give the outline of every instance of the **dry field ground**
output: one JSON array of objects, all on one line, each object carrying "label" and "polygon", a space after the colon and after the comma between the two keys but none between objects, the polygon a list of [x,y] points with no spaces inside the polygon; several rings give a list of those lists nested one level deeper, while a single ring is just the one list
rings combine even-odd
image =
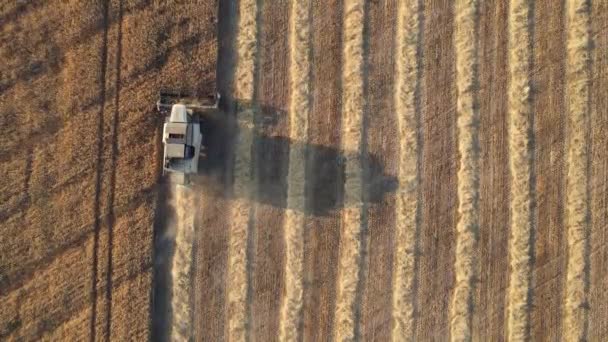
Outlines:
[{"label": "dry field ground", "polygon": [[170,257],[175,246],[168,228],[176,218],[168,186],[160,185],[161,121],[153,108],[158,87],[182,85],[200,93],[216,85],[224,97],[225,120],[214,120],[208,162],[193,187],[194,234],[189,307],[182,302],[190,334],[201,341],[344,340],[527,340],[602,341],[608,338],[608,109],[608,3],[600,0],[455,0],[359,0],[111,1],[29,1],[0,3],[0,173],[7,175],[0,182],[0,340],[147,340],[170,336]]}]

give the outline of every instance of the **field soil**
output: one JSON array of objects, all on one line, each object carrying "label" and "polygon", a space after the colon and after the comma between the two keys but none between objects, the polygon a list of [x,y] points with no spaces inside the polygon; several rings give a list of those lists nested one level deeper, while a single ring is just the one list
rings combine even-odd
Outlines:
[{"label": "field soil", "polygon": [[205,130],[208,157],[192,185],[193,228],[189,333],[198,341],[254,340],[270,342],[289,335],[307,341],[344,340],[547,340],[607,340],[608,228],[608,7],[603,1],[481,1],[472,9],[463,1],[436,0],[184,1],[56,1],[7,2],[0,6],[0,139],[0,236],[0,340],[163,340],[169,336],[171,259],[175,246],[169,226],[174,216],[168,186],[162,182],[161,118],[154,109],[159,87],[180,87],[202,96],[215,88],[222,94],[221,111],[209,116]]}]

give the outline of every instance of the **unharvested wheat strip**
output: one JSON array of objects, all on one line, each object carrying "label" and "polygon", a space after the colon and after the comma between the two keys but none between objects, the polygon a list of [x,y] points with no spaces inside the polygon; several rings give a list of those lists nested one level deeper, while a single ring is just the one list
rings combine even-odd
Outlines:
[{"label": "unharvested wheat strip", "polygon": [[567,27],[568,31],[567,46],[567,69],[566,73],[568,122],[567,131],[567,171],[566,206],[566,218],[568,253],[564,313],[564,335],[566,340],[573,341],[581,341],[586,339],[588,312],[585,305],[587,300],[586,287],[587,278],[586,269],[588,260],[585,256],[588,243],[589,222],[587,218],[589,214],[588,181],[587,167],[588,163],[588,141],[589,97],[590,72],[589,68],[590,48],[590,14],[589,1],[583,0],[570,0],[566,2],[567,8]]},{"label": "unharvested wheat strip", "polygon": [[457,0],[455,10],[456,14],[455,29],[457,100],[458,147],[460,159],[458,174],[458,214],[455,265],[455,282],[450,311],[450,321],[451,339],[455,341],[471,341],[471,318],[473,287],[473,283],[476,272],[476,254],[477,242],[476,238],[479,228],[479,157],[476,148],[478,144],[478,128],[479,114],[476,107],[476,67],[477,63],[476,32],[477,0]]},{"label": "unharvested wheat strip", "polygon": [[[248,316],[247,311],[247,291],[248,287],[247,278],[247,245],[249,216],[251,205],[247,202],[250,197],[252,189],[251,178],[251,152],[253,140],[253,117],[254,113],[252,105],[238,105],[237,110],[237,118],[239,127],[238,138],[236,145],[234,167],[234,199],[230,212],[230,227],[228,273],[228,304],[227,314],[228,320],[228,341],[245,341],[247,337]],[[255,0],[241,0],[239,6],[239,14],[237,44],[237,59],[234,89],[236,99],[245,103],[250,102],[254,95],[254,72],[257,49],[257,33],[256,20],[258,11]]]},{"label": "unharvested wheat strip", "polygon": [[171,273],[172,277],[171,296],[172,320],[171,341],[189,341],[192,336],[192,311],[190,294],[191,290],[192,260],[192,251],[194,235],[194,214],[192,207],[194,200],[194,196],[191,190],[182,186],[178,185],[173,188],[174,199],[172,204],[176,213],[176,220],[172,223],[175,227],[175,252],[173,259]]},{"label": "unharvested wheat strip", "polygon": [[419,67],[418,45],[419,45],[420,8],[418,0],[404,0],[399,3],[397,20],[396,61],[396,89],[394,97],[399,133],[400,150],[398,179],[400,187],[396,197],[395,220],[396,236],[393,272],[393,283],[392,316],[393,321],[392,336],[392,341],[403,341],[412,340],[414,336],[414,284],[416,253],[416,240],[418,202],[419,176],[417,169],[419,150],[417,132],[416,92],[418,87],[418,78],[417,71]]},{"label": "unharvested wheat strip", "polygon": [[[284,230],[286,267],[285,272],[285,296],[282,303],[280,322],[280,340],[285,341],[298,341],[303,297],[304,239],[305,211],[305,152],[304,144],[293,144],[289,154],[287,205]],[[290,18],[290,138],[292,142],[307,138],[308,125],[310,86],[310,27],[309,23],[311,6],[309,0],[292,0]]]},{"label": "unharvested wheat strip", "polygon": [[511,0],[510,4],[508,21],[509,29],[509,78],[508,99],[509,121],[508,125],[509,137],[510,199],[510,234],[509,249],[510,277],[507,295],[507,328],[508,340],[513,341],[526,340],[529,334],[529,307],[528,303],[531,274],[530,255],[531,251],[530,240],[532,231],[531,210],[531,193],[530,189],[532,169],[529,132],[531,127],[530,78],[530,66],[531,49],[529,21],[530,17],[530,2],[526,0]]},{"label": "unharvested wheat strip", "polygon": [[339,260],[334,336],[337,341],[349,341],[355,338],[355,302],[357,285],[359,280],[358,266],[360,261],[360,241],[362,205],[362,173],[361,162],[362,120],[364,107],[363,88],[363,39],[364,17],[364,0],[345,0],[344,7],[342,92],[342,134],[341,149],[345,155],[345,167],[344,206],[341,225]]}]

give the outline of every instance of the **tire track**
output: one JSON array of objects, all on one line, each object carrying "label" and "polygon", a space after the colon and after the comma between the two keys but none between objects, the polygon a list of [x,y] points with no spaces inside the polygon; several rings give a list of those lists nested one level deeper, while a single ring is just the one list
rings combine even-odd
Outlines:
[{"label": "tire track", "polygon": [[116,217],[115,211],[116,179],[117,165],[119,156],[118,139],[120,124],[120,119],[119,115],[120,105],[121,80],[123,32],[123,0],[120,0],[116,9],[117,25],[115,56],[115,74],[114,87],[115,91],[111,133],[111,155],[110,159],[111,171],[109,183],[108,208],[108,217],[107,221],[108,239],[106,273],[106,290],[105,299],[106,309],[105,335],[107,339],[111,339],[112,325],[112,309],[113,273],[114,264],[113,260],[114,246],[114,233]]},{"label": "tire track", "polygon": [[344,206],[342,216],[338,273],[334,336],[336,340],[343,341],[354,340],[356,334],[355,329],[356,294],[359,281],[359,273],[362,225],[362,187],[363,179],[361,153],[363,126],[363,113],[365,105],[364,94],[364,60],[363,56],[365,4],[363,0],[344,0],[344,6],[342,92],[342,133],[341,150],[345,155]]},{"label": "tire track", "polygon": [[471,341],[471,319],[474,304],[473,299],[474,282],[477,275],[477,242],[479,231],[479,118],[477,94],[478,84],[477,66],[478,62],[477,48],[478,44],[477,34],[478,10],[478,2],[474,0],[463,0],[455,2],[455,31],[456,67],[458,146],[460,161],[458,173],[458,215],[456,243],[455,272],[455,281],[450,313],[450,321],[451,339],[458,341]]},{"label": "tire track", "polygon": [[101,7],[103,27],[103,34],[101,50],[101,68],[99,80],[100,92],[100,107],[98,116],[97,139],[96,173],[95,180],[94,211],[94,235],[92,265],[91,302],[92,304],[89,331],[91,341],[95,341],[97,336],[96,332],[97,316],[97,308],[98,292],[97,285],[99,281],[99,250],[102,222],[100,217],[103,180],[103,168],[104,138],[103,140],[106,93],[106,79],[108,55],[108,35],[109,5],[108,1],[104,1]]},{"label": "tire track", "polygon": [[299,140],[307,141],[308,131],[308,118],[310,110],[310,84],[311,66],[310,59],[311,45],[310,36],[311,2],[294,0],[291,4],[290,23],[290,106],[289,110],[290,138],[292,145],[289,151],[289,161],[287,192],[287,208],[285,212],[284,233],[285,255],[285,294],[281,308],[280,327],[280,341],[297,341],[301,335],[303,295],[305,209],[305,197],[306,143],[293,145]]},{"label": "tire track", "polygon": [[254,99],[255,93],[254,85],[257,54],[257,34],[258,6],[256,0],[240,0],[239,5],[237,30],[235,78],[234,84],[235,100],[243,102],[237,105],[237,118],[239,131],[235,149],[233,194],[235,199],[229,212],[230,222],[229,227],[230,233],[228,251],[227,294],[228,340],[233,341],[246,341],[249,323],[248,304],[249,281],[248,268],[248,246],[251,206],[248,200],[251,196],[253,187],[251,170],[252,160],[251,155],[253,143],[253,125],[254,109],[250,102]]},{"label": "tire track", "polygon": [[590,101],[590,49],[591,45],[590,28],[590,2],[585,0],[570,0],[566,2],[568,35],[567,44],[566,83],[567,88],[566,107],[568,119],[567,132],[566,222],[568,253],[564,310],[564,335],[567,340],[576,341],[586,340],[588,327],[589,251],[590,207],[589,171],[589,155]]},{"label": "tire track", "polygon": [[511,0],[509,11],[509,82],[508,97],[509,119],[509,141],[510,193],[510,238],[509,245],[510,275],[507,298],[507,332],[508,340],[525,340],[529,337],[531,289],[531,262],[533,225],[532,218],[532,164],[531,124],[530,82],[531,60],[532,59],[530,29],[531,10],[529,0]]},{"label": "tire track", "polygon": [[393,270],[392,327],[392,341],[404,341],[413,339],[415,325],[417,273],[416,269],[420,213],[419,194],[420,177],[419,170],[420,137],[418,133],[420,122],[419,94],[420,90],[420,64],[421,12],[421,2],[417,0],[405,0],[399,2],[397,22],[396,49],[396,74],[394,99],[398,125],[400,146],[398,179],[400,189],[396,196],[395,219],[395,249]]}]

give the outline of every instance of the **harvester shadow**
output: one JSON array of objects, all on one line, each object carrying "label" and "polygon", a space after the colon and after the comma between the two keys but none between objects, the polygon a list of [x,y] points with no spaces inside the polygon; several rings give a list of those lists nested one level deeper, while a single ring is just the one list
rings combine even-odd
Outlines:
[{"label": "harvester shadow", "polygon": [[[343,151],[335,147],[310,143],[281,136],[270,135],[266,132],[269,127],[285,123],[287,116],[285,112],[271,107],[257,107],[254,119],[254,128],[247,132],[240,131],[232,117],[219,111],[206,116],[201,126],[204,138],[203,143],[206,150],[206,157],[199,162],[199,174],[191,178],[193,187],[207,196],[231,199],[237,196],[227,189],[234,180],[225,178],[230,175],[234,148],[238,135],[250,134],[253,138],[252,155],[252,188],[248,199],[256,203],[286,209],[288,184],[289,154],[297,151],[305,156],[305,161],[301,166],[305,171],[305,179],[300,180],[305,184],[306,204],[304,208],[298,209],[315,216],[326,216],[346,206],[342,195],[346,160],[355,160],[361,163],[363,192],[367,203],[380,203],[387,195],[396,191],[398,184],[396,177],[386,173],[382,164],[375,154],[352,151]],[[363,173],[366,168],[369,172]]]}]

